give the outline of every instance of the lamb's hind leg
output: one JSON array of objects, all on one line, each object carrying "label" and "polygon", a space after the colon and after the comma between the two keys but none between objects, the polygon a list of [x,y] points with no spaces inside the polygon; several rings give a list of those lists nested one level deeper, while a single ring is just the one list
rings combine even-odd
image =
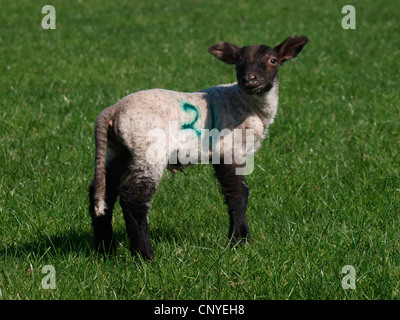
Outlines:
[{"label": "lamb's hind leg", "polygon": [[150,207],[151,198],[156,190],[158,183],[161,178],[162,169],[158,174],[156,169],[145,169],[143,168],[139,170],[132,170],[129,177],[121,187],[120,202],[123,212],[127,231],[130,242],[130,250],[133,255],[140,254],[146,259],[152,259],[154,256],[150,238],[148,220],[148,214]]},{"label": "lamb's hind leg", "polygon": [[223,194],[224,194],[230,217],[229,238],[236,243],[242,243],[249,239],[250,239],[250,231],[247,223],[246,214],[247,201],[249,193],[249,189],[243,175],[236,175],[236,166],[233,164],[215,164],[214,169],[217,177],[221,184]]},{"label": "lamb's hind leg", "polygon": [[94,233],[95,247],[97,252],[107,255],[112,255],[116,253],[116,248],[112,226],[112,216],[114,205],[119,194],[119,189],[122,177],[126,169],[126,160],[122,157],[116,157],[107,164],[106,173],[106,197],[105,201],[106,205],[105,214],[101,216],[96,216],[94,212],[94,199],[95,183],[93,181],[89,188],[90,202],[90,211],[92,219],[92,224]]}]

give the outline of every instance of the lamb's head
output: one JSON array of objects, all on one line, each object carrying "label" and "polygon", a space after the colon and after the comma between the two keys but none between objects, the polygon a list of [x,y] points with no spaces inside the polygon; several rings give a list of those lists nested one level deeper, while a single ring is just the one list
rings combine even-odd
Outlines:
[{"label": "lamb's head", "polygon": [[286,61],[295,58],[301,51],[304,46],[308,41],[307,37],[303,36],[291,36],[278,45],[272,48],[264,45],[255,45],[240,47],[227,42],[221,42],[211,46],[208,50],[210,53],[223,62],[236,65],[237,80],[240,88],[249,94],[261,94],[268,91],[272,88],[274,82],[278,75],[278,68]]}]

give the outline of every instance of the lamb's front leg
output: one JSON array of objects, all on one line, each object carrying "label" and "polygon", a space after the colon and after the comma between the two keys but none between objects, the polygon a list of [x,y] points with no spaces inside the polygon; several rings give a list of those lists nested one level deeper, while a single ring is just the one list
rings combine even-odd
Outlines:
[{"label": "lamb's front leg", "polygon": [[250,231],[247,223],[246,214],[247,201],[249,193],[249,188],[243,175],[236,175],[235,169],[238,167],[234,164],[214,164],[214,169],[217,177],[221,184],[230,217],[229,238],[234,242],[242,243],[246,241],[246,239],[250,239]]}]

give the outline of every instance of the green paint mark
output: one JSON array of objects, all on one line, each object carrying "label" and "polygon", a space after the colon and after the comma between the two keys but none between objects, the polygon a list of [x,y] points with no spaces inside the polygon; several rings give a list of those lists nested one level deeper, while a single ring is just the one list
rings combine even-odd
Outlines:
[{"label": "green paint mark", "polygon": [[216,128],[216,112],[215,108],[213,104],[210,104],[209,108],[210,112],[210,120],[211,118],[210,130]]},{"label": "green paint mark", "polygon": [[193,121],[189,123],[186,123],[182,124],[181,128],[182,130],[187,129],[191,129],[195,131],[198,137],[200,137],[201,133],[199,130],[194,128],[195,123],[198,121],[199,117],[199,112],[197,108],[191,104],[190,104],[186,102],[182,105],[183,110],[186,112],[195,112],[195,117]]}]

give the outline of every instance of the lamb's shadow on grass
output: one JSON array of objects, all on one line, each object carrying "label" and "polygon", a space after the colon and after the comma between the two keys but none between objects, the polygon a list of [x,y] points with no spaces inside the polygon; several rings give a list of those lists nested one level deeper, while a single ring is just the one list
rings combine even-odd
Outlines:
[{"label": "lamb's shadow on grass", "polygon": [[183,238],[186,238],[185,235],[178,232],[178,229],[170,226],[166,226],[160,227],[155,225],[152,229],[150,226],[150,235],[152,243],[156,244],[157,243],[168,243],[170,244],[175,243]]},{"label": "lamb's shadow on grass", "polygon": [[[34,240],[19,244],[12,244],[4,246],[0,249],[0,255],[14,255],[18,257],[25,257],[29,255],[39,257],[44,257],[45,255],[58,256],[62,256],[66,257],[71,256],[83,255],[88,257],[96,255],[92,231],[75,230],[58,235],[40,235]],[[118,232],[114,235],[119,239],[124,238],[123,229],[121,232]]]},{"label": "lamb's shadow on grass", "polygon": [[[7,244],[0,248],[0,255],[4,256],[11,255],[18,257],[32,256],[41,258],[47,255],[54,256],[61,256],[65,257],[82,255],[88,257],[103,257],[96,253],[94,243],[93,230],[72,230],[58,235],[51,235],[43,234],[39,235],[33,240],[27,241],[23,243]],[[173,243],[183,236],[178,234],[176,229],[172,228],[164,228],[156,227],[150,230],[153,243]],[[117,245],[117,254],[124,250],[129,250],[129,241],[127,237],[126,230],[118,228],[114,230],[114,235]]]}]

